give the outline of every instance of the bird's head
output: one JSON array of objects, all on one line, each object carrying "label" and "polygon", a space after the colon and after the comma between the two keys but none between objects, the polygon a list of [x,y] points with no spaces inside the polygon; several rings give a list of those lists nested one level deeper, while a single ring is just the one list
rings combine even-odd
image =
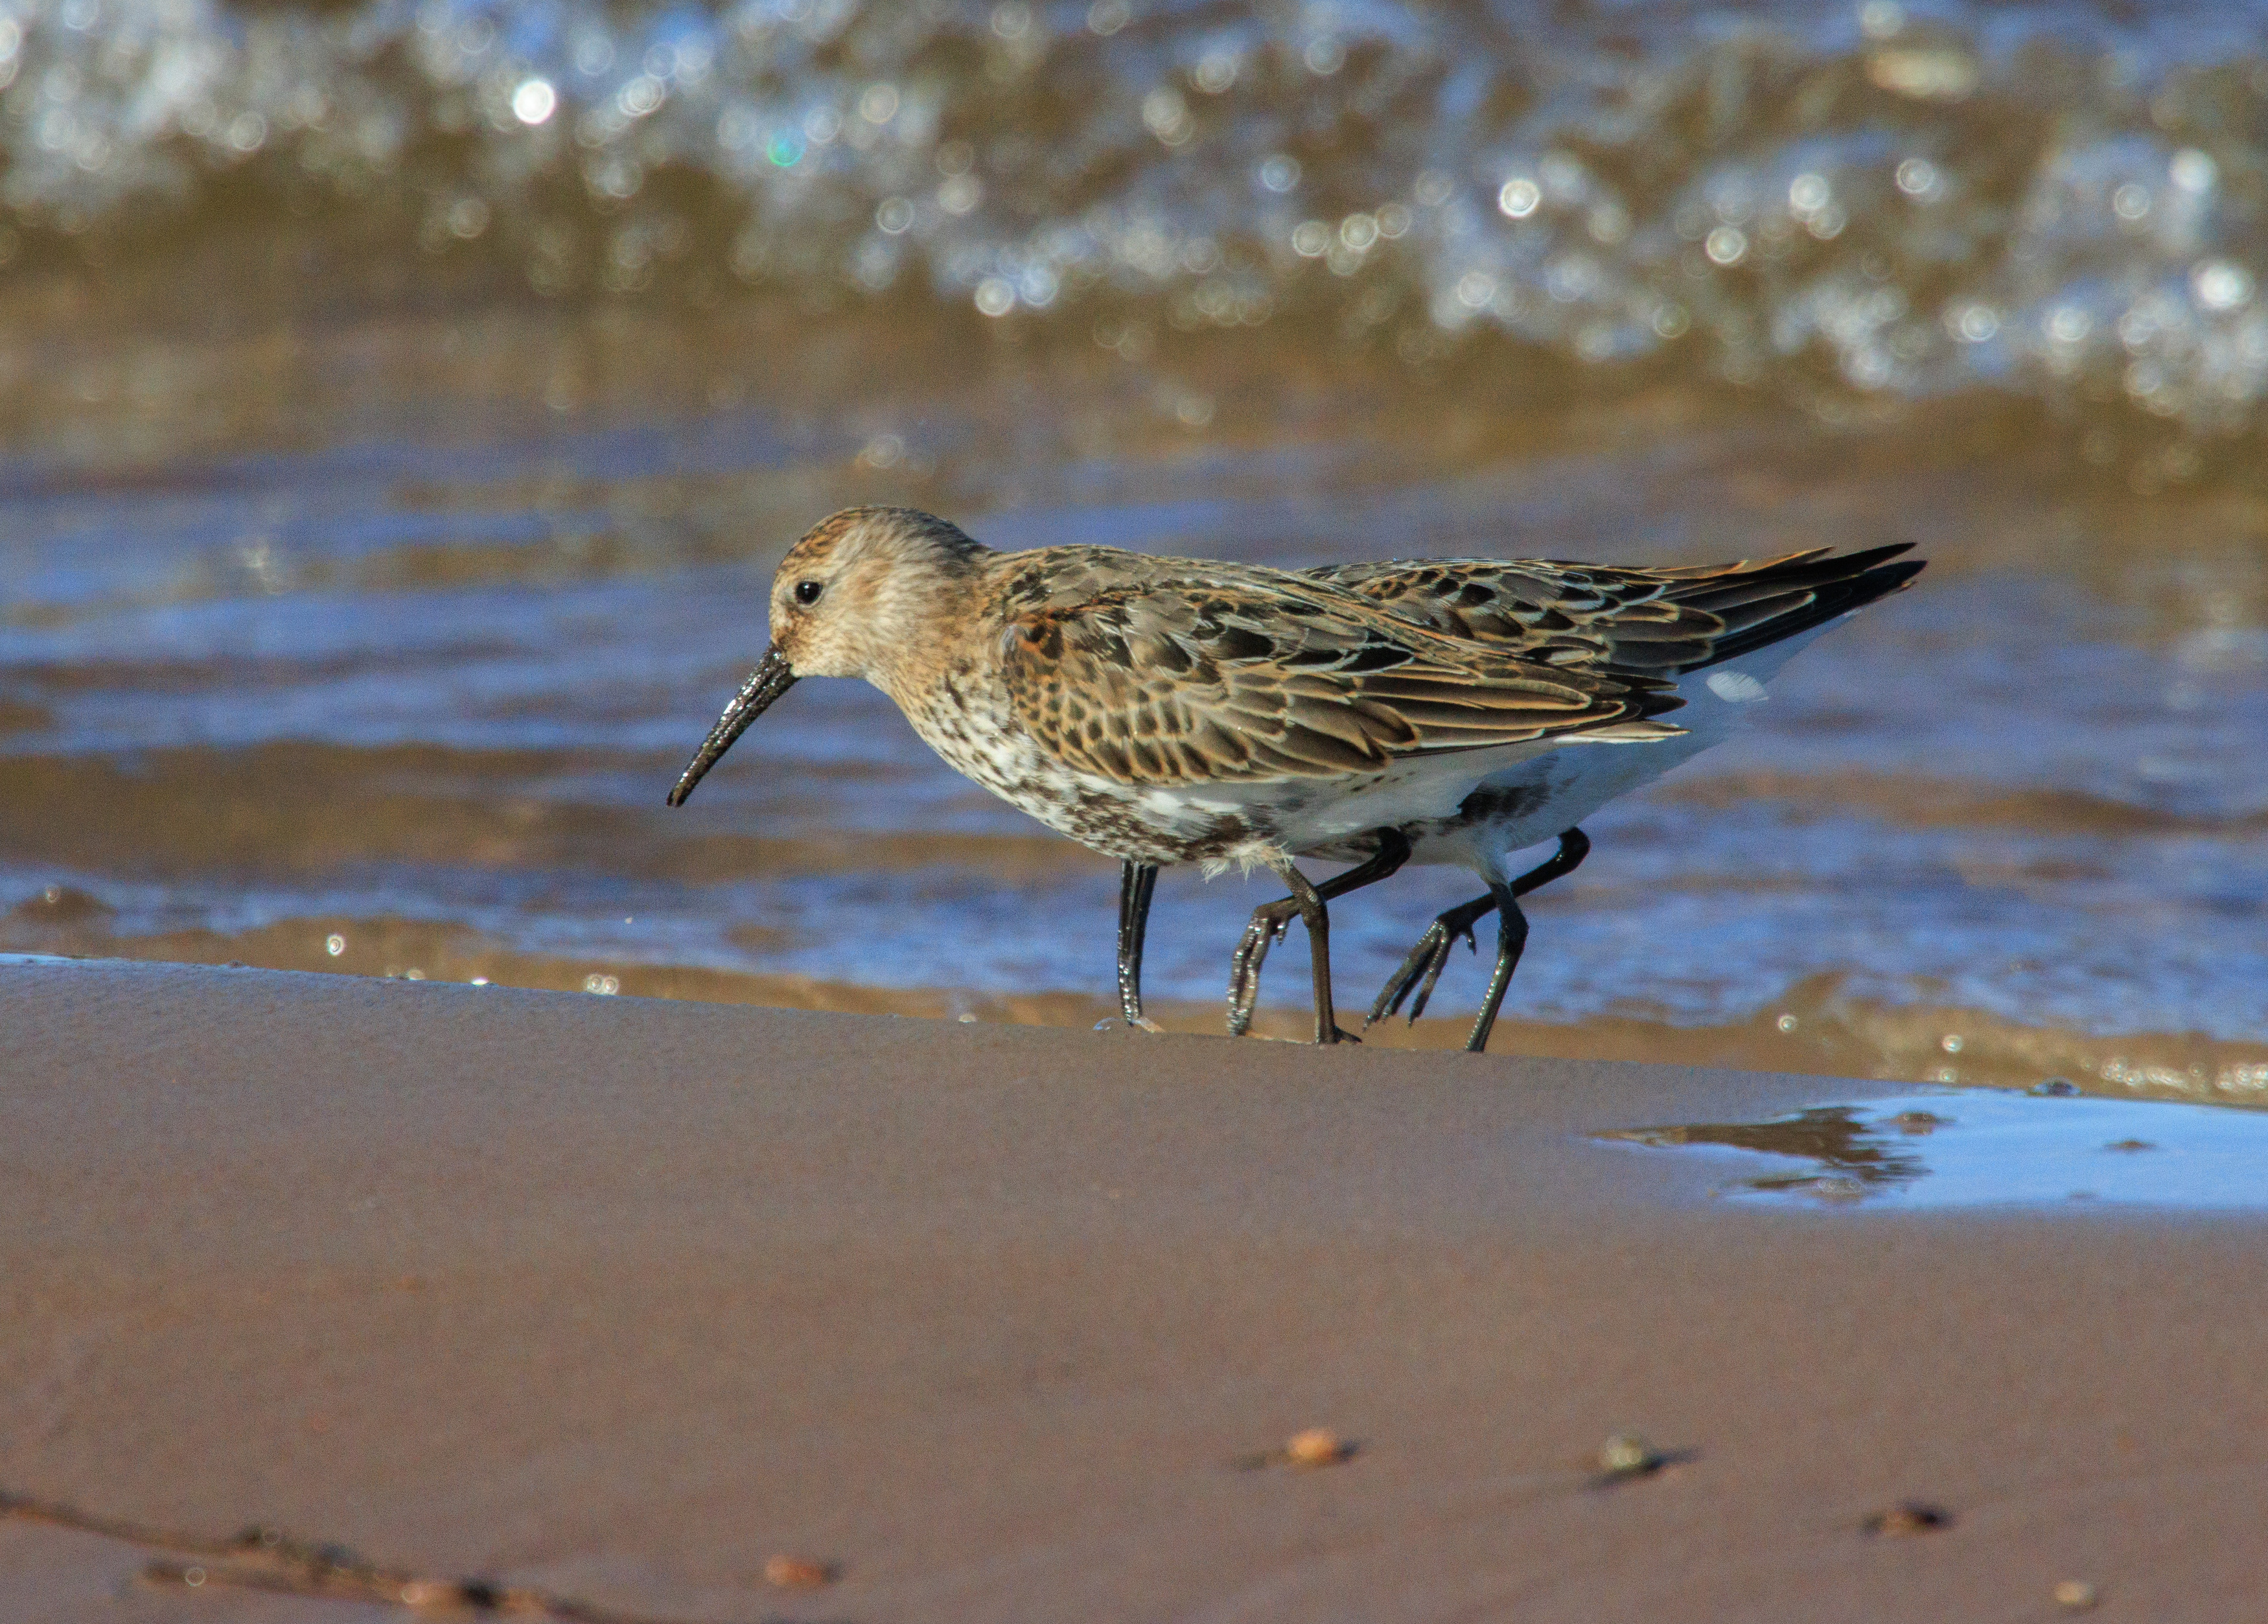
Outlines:
[{"label": "bird's head", "polygon": [[667,799],[672,806],[681,804],[703,776],[754,721],[798,680],[806,675],[862,677],[886,690],[937,642],[939,613],[949,615],[986,550],[946,520],[910,508],[858,507],[842,511],[818,523],[788,550],[776,574],[769,604],[771,646],[696,755]]},{"label": "bird's head", "polygon": [[947,521],[910,508],[859,507],[837,513],[814,528],[788,551],[775,575],[769,609],[773,651],[788,662],[795,675],[862,677],[880,683],[910,653],[935,644],[938,611],[949,605],[986,550]]}]

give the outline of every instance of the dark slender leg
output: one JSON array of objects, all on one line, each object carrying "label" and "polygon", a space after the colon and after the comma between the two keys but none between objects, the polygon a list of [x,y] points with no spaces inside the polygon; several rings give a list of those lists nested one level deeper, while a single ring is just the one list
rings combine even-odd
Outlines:
[{"label": "dark slender leg", "polygon": [[[1494,889],[1489,893],[1440,914],[1381,990],[1365,1022],[1366,1027],[1398,1010],[1415,989],[1416,996],[1407,1017],[1412,1024],[1422,1015],[1447,963],[1450,949],[1460,938],[1476,948],[1474,931],[1478,920],[1500,905]],[[1577,827],[1563,832],[1554,855],[1512,882],[1507,889],[1513,897],[1521,897],[1578,868],[1592,848],[1588,838]],[[1493,1005],[1482,1030],[1482,1043],[1494,1018]]]},{"label": "dark slender leg", "polygon": [[[1303,912],[1299,897],[1288,897],[1256,908],[1233,958],[1229,997],[1228,1032],[1233,1037],[1244,1036],[1249,1028],[1257,995],[1261,967],[1272,943],[1280,941],[1291,920]],[[1406,862],[1412,850],[1406,838],[1395,829],[1373,830],[1379,848],[1370,859],[1315,886],[1315,895],[1324,903],[1388,877]]]},{"label": "dark slender leg", "polygon": [[1335,1018],[1329,957],[1328,912],[1324,898],[1288,860],[1274,869],[1292,893],[1308,931],[1315,1008],[1315,1041],[1319,1045],[1333,1044],[1344,1038],[1357,1042],[1337,1028]]},{"label": "dark slender leg", "polygon": [[1469,1052],[1484,1052],[1490,1035],[1528,935],[1528,926],[1511,885],[1502,885],[1491,888],[1499,919],[1498,956],[1482,1008],[1469,1037],[1466,1048]]},{"label": "dark slender leg", "polygon": [[1158,865],[1138,863],[1129,859],[1123,863],[1117,950],[1118,989],[1124,1017],[1130,1026],[1152,1031],[1161,1030],[1144,1015],[1140,987],[1141,969],[1147,918],[1159,871]]}]

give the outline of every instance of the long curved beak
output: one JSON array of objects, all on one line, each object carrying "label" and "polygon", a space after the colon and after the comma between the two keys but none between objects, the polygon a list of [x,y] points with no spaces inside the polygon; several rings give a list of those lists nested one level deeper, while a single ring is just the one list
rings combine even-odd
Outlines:
[{"label": "long curved beak", "polygon": [[792,687],[798,678],[777,648],[769,648],[738,694],[725,709],[666,798],[670,807],[681,806],[709,770],[757,718]]}]

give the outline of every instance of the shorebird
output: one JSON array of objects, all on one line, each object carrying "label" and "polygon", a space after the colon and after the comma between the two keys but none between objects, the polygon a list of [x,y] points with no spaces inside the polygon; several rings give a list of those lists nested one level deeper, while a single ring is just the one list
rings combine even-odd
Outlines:
[{"label": "shorebird", "polygon": [[[803,676],[861,677],[884,691],[947,764],[1063,833],[1123,863],[1118,982],[1128,1018],[1139,1022],[1139,945],[1156,867],[1172,862],[1266,867],[1284,880],[1310,940],[1317,1043],[1337,1042],[1329,967],[1327,894],[1391,873],[1410,853],[1399,830],[1454,821],[1477,786],[1522,761],[1569,745],[1653,749],[1681,731],[1659,717],[1683,703],[1666,680],[1572,667],[1445,633],[1338,582],[1263,567],[1071,546],[996,553],[943,520],[907,508],[846,509],[815,526],[783,558],[769,599],[770,645],[668,795],[677,806],[750,724]],[[1295,853],[1332,853],[1358,844],[1357,868],[1317,888],[1292,863]]]},{"label": "shorebird", "polygon": [[[1497,959],[1467,1049],[1484,1051],[1528,934],[1517,897],[1578,867],[1591,847],[1579,823],[1598,808],[1726,738],[1767,697],[1764,684],[1798,649],[1828,626],[1910,583],[1925,567],[1903,543],[1834,556],[1826,548],[1721,565],[1648,569],[1541,561],[1407,560],[1348,565],[1306,572],[1310,578],[1348,589],[1401,618],[1556,669],[1675,685],[1680,734],[1638,751],[1593,752],[1560,749],[1529,756],[1480,781],[1454,815],[1300,853],[1359,865],[1318,889],[1332,897],[1375,881],[1381,854],[1397,852],[1404,861],[1463,865],[1480,874],[1489,891],[1439,916],[1380,993],[1364,1026],[1397,1010],[1415,993],[1409,1020],[1422,1015],[1457,939],[1473,942],[1476,924],[1492,910],[1499,916]],[[1288,924],[1287,898],[1256,910],[1232,963],[1230,1030],[1248,1027],[1262,960]],[[1557,835],[1558,849],[1543,863],[1514,878],[1506,858]]]}]

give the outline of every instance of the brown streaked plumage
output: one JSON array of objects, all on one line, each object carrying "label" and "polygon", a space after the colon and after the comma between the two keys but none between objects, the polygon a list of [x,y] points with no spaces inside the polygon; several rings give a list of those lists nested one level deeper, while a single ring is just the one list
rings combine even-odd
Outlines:
[{"label": "brown streaked plumage", "polygon": [[[1522,764],[1479,786],[1452,817],[1395,830],[1415,861],[1462,861],[1482,874],[1491,891],[1440,916],[1379,995],[1365,1024],[1396,1009],[1415,992],[1410,1019],[1422,1013],[1454,942],[1492,910],[1500,915],[1498,961],[1467,1047],[1483,1050],[1528,933],[1515,898],[1579,866],[1591,845],[1577,825],[1594,809],[1724,737],[1734,717],[1765,697],[1763,684],[1807,635],[1909,584],[1925,565],[1900,558],[1911,547],[1895,544],[1835,557],[1827,548],[1716,566],[1638,568],[1545,561],[1401,560],[1331,566],[1306,572],[1433,631],[1516,653],[1551,669],[1674,682],[1687,702],[1680,739],[1637,755],[1580,758],[1573,773],[1552,774],[1550,758]],[[1232,1030],[1248,1022],[1262,959],[1289,919],[1285,902],[1256,910],[1232,971]],[[1542,865],[1515,878],[1502,869],[1504,855],[1557,835],[1560,849]],[[1304,854],[1368,865],[1383,847],[1360,839]],[[1325,885],[1330,895],[1344,894],[1359,868]]]},{"label": "brown streaked plumage", "polygon": [[1906,543],[1837,555],[1824,547],[1721,565],[1648,568],[1543,561],[1399,560],[1328,566],[1305,572],[1444,634],[1482,643],[1560,668],[1592,668],[1668,679],[1737,658],[1841,616],[1903,586],[1923,570],[1923,561],[1889,562],[1911,550]]},{"label": "brown streaked plumage", "polygon": [[[1550,734],[1640,727],[1657,685],[1646,680],[1561,674],[1498,651],[1413,633],[1417,622],[1381,614],[1355,597],[1271,571],[1142,558],[1146,580],[1108,588],[1084,601],[1010,615],[1000,641],[1001,673],[1017,720],[1054,758],[1076,771],[1128,786],[1182,786],[1234,780],[1333,779],[1381,772],[1406,757],[1529,742]],[[1218,855],[1186,847],[1178,857]]]},{"label": "brown streaked plumage", "polygon": [[[1395,842],[1378,831],[1453,818],[1479,783],[1518,762],[1573,742],[1655,747],[1681,730],[1658,718],[1683,703],[1661,677],[1559,665],[1444,632],[1337,582],[1260,567],[1073,546],[995,554],[942,520],[910,510],[862,507],[824,520],[791,550],[777,572],[770,603],[771,646],[670,795],[675,805],[762,711],[802,675],[862,676],[887,693],[946,763],[1056,829],[1128,865],[1130,902],[1137,868],[1171,861],[1265,864],[1287,881],[1314,947],[1318,1041],[1333,1042],[1324,901],[1292,864],[1292,854],[1357,845],[1384,871]],[[1122,949],[1122,988],[1135,985]]]}]

